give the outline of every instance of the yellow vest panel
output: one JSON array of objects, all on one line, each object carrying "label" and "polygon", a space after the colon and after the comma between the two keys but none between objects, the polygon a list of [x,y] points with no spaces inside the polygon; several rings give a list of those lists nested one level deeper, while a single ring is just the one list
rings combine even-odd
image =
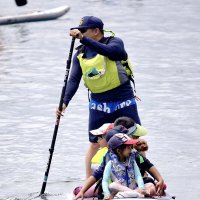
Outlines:
[{"label": "yellow vest panel", "polygon": [[[99,54],[98,54],[94,57],[89,59],[85,58],[83,58],[83,53],[81,53],[77,56],[82,70],[82,71],[84,82],[86,87],[93,93],[100,93],[108,91],[113,89],[123,84],[129,80],[128,75],[132,74],[133,73],[129,70],[131,69],[127,70],[124,66],[121,61],[113,61],[106,57]],[[122,62],[127,62],[128,64],[127,60]]]},{"label": "yellow vest panel", "polygon": [[99,164],[100,166],[101,162],[102,164],[103,158],[108,151],[108,148],[106,147],[102,147],[104,148],[99,149],[92,159],[91,162],[94,164]]}]

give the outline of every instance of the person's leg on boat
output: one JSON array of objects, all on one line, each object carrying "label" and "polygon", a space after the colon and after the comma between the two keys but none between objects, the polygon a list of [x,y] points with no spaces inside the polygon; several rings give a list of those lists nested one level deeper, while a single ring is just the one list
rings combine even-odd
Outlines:
[{"label": "person's leg on boat", "polygon": [[[93,197],[97,197],[98,193],[98,189],[95,191],[96,184],[95,184],[89,188],[84,194],[83,197],[88,198]],[[73,193],[75,196],[81,191],[82,187],[83,186],[79,186],[75,188],[73,192]]]},{"label": "person's leg on boat", "polygon": [[119,196],[124,197],[143,197],[143,195],[138,191],[136,190],[138,189],[132,189],[123,185],[118,182],[112,182],[109,186],[109,188],[113,195],[117,195],[115,194],[119,193]]},{"label": "person's leg on boat", "polygon": [[131,191],[133,190],[123,185],[118,182],[113,182],[109,185],[109,189],[113,192],[122,192],[127,191]]}]

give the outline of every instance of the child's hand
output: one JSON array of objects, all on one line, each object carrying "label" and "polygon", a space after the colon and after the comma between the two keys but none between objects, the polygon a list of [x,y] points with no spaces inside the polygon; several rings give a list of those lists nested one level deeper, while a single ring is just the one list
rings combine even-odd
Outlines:
[{"label": "child's hand", "polygon": [[156,183],[156,192],[158,196],[162,196],[163,194],[164,189],[163,191],[164,185],[164,181],[162,179]]},{"label": "child's hand", "polygon": [[137,189],[136,191],[141,194],[144,195],[146,195],[146,190],[144,189]]},{"label": "child's hand", "polygon": [[80,199],[83,200],[84,196],[84,194],[81,190],[73,199],[74,200]]},{"label": "child's hand", "polygon": [[108,200],[112,199],[112,195],[108,194],[110,195],[105,195],[104,198],[104,200]]}]

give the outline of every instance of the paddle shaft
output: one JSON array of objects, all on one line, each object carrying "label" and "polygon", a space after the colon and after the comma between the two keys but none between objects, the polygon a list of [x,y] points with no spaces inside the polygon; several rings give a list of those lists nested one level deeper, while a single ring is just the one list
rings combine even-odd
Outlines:
[{"label": "paddle shaft", "polygon": [[[57,116],[55,125],[54,129],[53,136],[50,149],[49,150],[50,153],[49,158],[47,165],[47,167],[45,173],[43,182],[41,190],[40,195],[44,194],[44,193],[46,186],[49,172],[52,159],[53,155],[54,149],[55,144],[58,130],[60,120],[60,116],[61,115]],[[64,97],[67,84],[67,82],[69,75],[70,68],[72,55],[73,53],[74,46],[75,40],[75,38],[72,38],[70,49],[70,50],[66,66],[66,71],[65,75],[64,82],[61,94],[59,105],[59,110],[62,111],[63,103],[63,99]]]}]

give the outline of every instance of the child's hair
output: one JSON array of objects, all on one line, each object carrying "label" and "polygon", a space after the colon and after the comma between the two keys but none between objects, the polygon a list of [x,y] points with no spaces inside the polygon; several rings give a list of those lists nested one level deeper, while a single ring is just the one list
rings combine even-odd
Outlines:
[{"label": "child's hair", "polygon": [[114,126],[121,125],[128,129],[129,128],[135,125],[135,122],[132,118],[124,116],[122,117],[117,118],[114,122]]},{"label": "child's hair", "polygon": [[125,144],[123,144],[121,145],[115,149],[112,150],[114,154],[115,153],[118,157],[119,156],[117,150],[123,151],[126,147],[128,145]]}]

